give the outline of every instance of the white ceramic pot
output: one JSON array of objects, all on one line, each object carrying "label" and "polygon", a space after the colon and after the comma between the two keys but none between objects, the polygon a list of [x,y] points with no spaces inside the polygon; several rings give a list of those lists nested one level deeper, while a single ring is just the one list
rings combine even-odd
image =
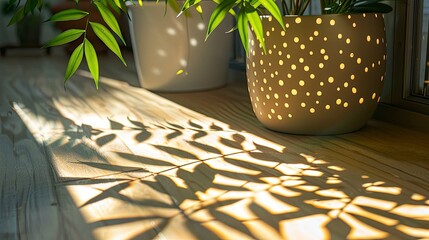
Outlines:
[{"label": "white ceramic pot", "polygon": [[232,18],[224,23],[205,41],[205,37],[207,30],[207,24],[210,18],[210,14],[217,4],[207,1],[200,2],[204,10],[202,16],[192,8],[188,18],[183,14],[178,17],[176,12],[169,7],[165,13],[165,3],[161,1],[159,3],[153,2],[144,2],[142,7],[137,4],[128,6],[131,17],[130,26],[133,50],[140,83],[143,88],[155,91],[174,92],[203,90],[215,88],[225,85],[228,77],[229,62],[232,50],[232,35],[225,33],[233,27]]}]

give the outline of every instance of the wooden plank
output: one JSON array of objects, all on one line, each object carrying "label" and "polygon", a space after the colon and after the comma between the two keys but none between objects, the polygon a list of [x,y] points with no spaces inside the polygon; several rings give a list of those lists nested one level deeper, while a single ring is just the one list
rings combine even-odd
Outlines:
[{"label": "wooden plank", "polygon": [[[132,156],[131,152],[119,139],[115,137],[114,133],[106,133],[92,141],[85,133],[79,132],[66,132],[53,134],[49,137],[44,138],[44,146],[52,164],[57,182],[72,181],[82,179],[88,179],[115,174],[119,172],[133,172],[141,177],[152,174],[148,170],[144,168],[144,165],[134,164],[133,159],[128,159],[123,156]],[[113,136],[111,139],[107,136]],[[123,154],[116,154],[118,152]]]},{"label": "wooden plank", "polygon": [[[115,238],[154,237],[170,239],[205,239],[232,238],[247,239],[262,238],[261,232],[272,239],[280,239],[288,237],[299,239],[313,238],[319,231],[322,237],[343,238],[387,237],[396,238],[407,238],[414,237],[413,233],[401,231],[401,226],[411,226],[416,229],[426,229],[429,219],[424,220],[428,205],[410,198],[411,192],[405,191],[391,199],[389,194],[366,191],[365,185],[372,177],[361,178],[362,170],[353,168],[340,170],[337,163],[328,163],[293,153],[265,153],[255,152],[243,153],[201,161],[145,178],[128,180],[127,176],[118,175],[83,181],[71,182],[60,186],[63,192],[70,195],[73,201],[72,206],[77,206],[97,239]],[[403,211],[406,206],[412,211],[423,211],[414,217]],[[311,235],[306,234],[311,230]]]},{"label": "wooden plank", "polygon": [[428,136],[426,133],[419,133],[376,121],[370,121],[368,126],[354,133],[337,136],[302,136],[277,133],[263,128],[253,115],[243,83],[234,81],[227,89],[222,89],[201,93],[171,94],[161,94],[169,99],[208,116],[224,122],[238,130],[243,129],[250,133],[283,146],[291,151],[313,155],[322,159],[330,160],[332,158],[343,159],[356,167],[364,169],[381,176],[388,174],[394,179],[399,178],[406,180],[400,184],[407,184],[416,191],[427,191],[428,174],[427,169],[429,159],[428,154],[429,144],[426,140]]},{"label": "wooden plank", "polygon": [[0,189],[1,187],[0,206],[0,239],[18,239],[19,235],[17,220],[18,213],[16,208],[17,198],[15,186],[16,176],[14,171],[15,169],[14,162],[15,164],[15,157],[13,151],[13,146],[11,141],[6,135],[0,134],[0,176],[1,182]]},{"label": "wooden plank", "polygon": [[254,150],[259,146],[268,145],[273,149],[281,149],[281,146],[266,141],[253,135],[245,133],[225,131],[204,131],[199,129],[194,131],[176,126],[169,129],[170,130],[146,129],[151,136],[143,141],[136,141],[140,133],[132,131],[121,131],[118,135],[142,164],[153,173],[158,173],[173,168],[191,163],[221,156],[227,156],[232,154]]},{"label": "wooden plank", "polygon": [[[8,104],[9,106],[12,101],[25,106],[32,111],[28,113],[28,118],[33,121],[31,126],[35,124],[34,129],[42,129],[48,125],[52,125],[52,121],[45,121],[52,117],[57,121],[58,121],[50,110],[49,98],[44,98],[40,90],[39,86],[46,86],[46,90],[58,85],[58,83],[52,81],[52,83],[40,82],[44,79],[51,79],[51,72],[55,73],[57,71],[50,61],[45,58],[23,58],[7,58],[7,61],[2,60],[0,68],[3,74],[5,73],[0,84],[0,95],[6,101],[2,101],[2,105]],[[37,59],[38,61],[38,65],[30,64]]]},{"label": "wooden plank", "polygon": [[65,188],[56,186],[56,193],[60,207],[59,210],[63,227],[61,230],[63,235],[65,236],[64,239],[68,239],[72,240],[75,239],[90,240],[95,239],[92,233],[92,229],[88,223],[85,220],[81,213],[79,208],[70,196],[69,192]]},{"label": "wooden plank", "polygon": [[427,141],[428,133],[410,129],[406,129],[403,127],[389,123],[372,120],[368,123],[366,127],[361,131],[339,136],[339,141],[355,144],[359,147],[369,148],[370,149],[377,153],[402,162],[417,164],[421,167],[427,169],[429,165],[428,166],[429,157],[426,150],[429,149],[429,141]]},{"label": "wooden plank", "polygon": [[[213,232],[222,238],[222,230],[227,231],[229,226],[236,231],[236,238],[258,238],[266,232],[274,238],[314,238],[319,230],[322,237],[344,239],[346,238],[379,237],[404,238],[416,237],[412,233],[401,231],[401,226],[411,226],[416,229],[425,229],[429,224],[427,212],[429,207],[423,200],[429,197],[428,192],[419,192],[423,199],[418,200],[412,197],[415,193],[406,189],[401,189],[401,194],[387,191],[389,189],[401,188],[401,186],[379,176],[369,176],[363,178],[364,170],[352,167],[340,169],[341,164],[334,161],[330,163],[293,153],[271,153],[254,151],[192,164],[163,173],[156,177],[170,195],[175,197],[177,203],[191,220],[209,225],[211,221],[218,224]],[[371,191],[369,186],[371,182],[385,190],[381,192]],[[420,213],[415,215],[406,213],[405,209]],[[298,226],[303,224],[307,227],[300,229]],[[315,231],[307,235],[312,227]],[[372,182],[375,178],[379,183]],[[386,183],[380,183],[383,179]]]},{"label": "wooden plank", "polygon": [[269,146],[274,150],[282,147],[250,134],[224,131],[203,131],[199,129],[193,131],[170,127],[170,129],[147,128],[140,130],[102,130],[88,129],[81,132],[73,132],[57,133],[44,139],[45,148],[51,159],[58,181],[70,181],[110,175],[117,173],[130,172],[139,173],[141,177],[198,161],[256,149],[265,145]]},{"label": "wooden plank", "polygon": [[[81,70],[69,85],[67,92],[62,90],[62,67],[60,58],[42,58],[40,70],[34,67],[34,59],[0,59],[0,69],[9,74],[5,81],[0,81],[0,117],[10,110],[10,101],[35,138],[40,141],[51,159],[56,178],[56,192],[61,213],[58,218],[67,226],[61,232],[73,239],[149,238],[182,239],[228,239],[267,238],[271,239],[328,237],[341,239],[350,238],[427,238],[429,234],[429,184],[427,134],[420,133],[374,121],[358,132],[337,136],[302,136],[277,133],[264,128],[253,115],[244,82],[234,81],[226,88],[194,93],[168,94],[156,94],[113,80],[137,77],[117,69],[109,71],[109,78],[102,78],[102,86],[98,91],[88,87],[89,73]],[[23,219],[34,222],[42,216],[55,220],[55,215],[49,212],[31,215],[28,208],[19,208],[13,212],[18,218],[15,228],[22,233]],[[20,125],[1,122],[0,131],[6,129],[7,136],[14,136]],[[27,162],[28,153],[14,156],[9,143],[4,153]],[[26,70],[24,74],[10,69]],[[102,65],[109,68],[113,62]],[[17,235],[6,235],[13,238]]]},{"label": "wooden plank", "polygon": [[251,108],[250,101],[247,91],[246,82],[235,79],[229,82],[227,88],[215,89],[211,91],[198,92],[174,94],[175,93],[160,93],[159,95],[184,107],[228,125],[230,129],[237,131],[244,131],[254,133],[273,133],[263,127],[257,120]]},{"label": "wooden plank", "polygon": [[0,160],[2,167],[0,168],[1,186],[0,225],[0,237],[3,239],[61,239],[63,236],[60,230],[60,224],[57,203],[53,191],[52,180],[46,158],[40,151],[33,140],[25,139],[20,140],[14,144],[6,135],[0,135]]},{"label": "wooden plank", "polygon": [[[190,232],[188,228],[183,226],[184,219],[180,217],[180,210],[176,207],[173,199],[168,195],[164,191],[157,181],[150,177],[145,178],[145,181],[138,180],[127,180],[128,176],[121,175],[115,175],[114,179],[106,177],[82,181],[77,181],[57,186],[59,197],[62,203],[62,209],[65,209],[64,215],[70,225],[70,229],[83,229],[83,232],[72,232],[71,239],[89,239],[91,235],[96,239],[148,239],[161,238],[170,239],[174,238],[187,239],[197,239],[195,235]],[[68,213],[68,208],[78,209],[79,213],[76,218]],[[170,229],[170,232],[165,232],[165,229]],[[83,216],[83,220],[78,218]]]},{"label": "wooden plank", "polygon": [[20,233],[20,239],[30,238],[33,239],[59,239],[64,238],[61,228],[61,221],[59,217],[57,201],[53,191],[52,177],[45,155],[40,152],[39,148],[34,141],[28,139],[24,139],[15,144],[15,151],[17,158],[14,164],[17,171],[17,180],[15,184],[19,198],[18,204]]},{"label": "wooden plank", "polygon": [[[257,238],[265,235],[275,239],[305,235],[307,228],[301,232],[292,226],[310,221],[315,230],[325,229],[323,234],[335,238],[357,237],[360,231],[380,237],[408,238],[412,236],[398,230],[398,226],[412,226],[416,228],[425,228],[428,220],[418,220],[400,210],[405,206],[425,211],[428,205],[411,198],[412,192],[405,189],[402,194],[392,197],[391,194],[367,191],[364,185],[372,180],[372,175],[362,179],[363,170],[358,168],[340,168],[342,162],[328,162],[291,152],[277,152],[273,149],[271,153],[256,151],[231,155],[223,158],[215,158],[194,163],[149,177],[138,179],[130,179],[122,174],[87,180],[70,182],[58,186],[63,209],[76,208],[80,211],[77,217],[83,217],[87,224],[84,232],[90,230],[96,239],[151,237],[157,236],[169,239],[180,239]],[[71,229],[77,228],[83,222],[75,220],[66,210],[68,222],[73,225]],[[342,206],[343,210],[338,212],[338,205]],[[81,238],[87,236],[75,235]]]},{"label": "wooden plank", "polygon": [[[16,75],[4,84],[6,88],[13,89],[14,95],[6,97],[8,102],[14,102],[14,107],[30,128],[32,134],[67,130],[71,127],[73,128],[87,126],[98,129],[111,129],[115,130],[119,127],[135,127],[129,120],[155,124],[161,119],[168,123],[181,125],[188,124],[191,119],[199,119],[200,115],[188,110],[145,90],[133,88],[125,84],[118,85],[107,79],[102,79],[106,83],[98,90],[86,87],[90,79],[84,74],[75,77],[67,86],[67,93],[63,89],[60,72],[52,71],[45,66],[46,62],[42,62],[42,68],[36,68],[29,66],[29,62],[24,61],[28,73],[31,77],[16,80]],[[206,118],[207,122],[203,124],[197,121],[193,125],[207,126],[207,128],[220,128],[227,129],[226,125]],[[48,78],[41,76],[49,74]],[[157,108],[160,104],[164,108]],[[121,126],[122,122],[127,125]],[[43,89],[37,86],[44,86]]]},{"label": "wooden plank", "polygon": [[52,176],[47,158],[35,141],[32,139],[23,123],[20,119],[12,110],[5,114],[0,114],[0,177],[1,181],[0,228],[0,238],[5,239],[61,239],[64,237],[60,231],[60,224],[61,220],[59,219],[57,202],[53,191]]},{"label": "wooden plank", "polygon": [[[96,96],[91,95],[90,100],[86,102],[95,112],[105,118],[110,120],[110,129],[118,130],[118,127],[127,128],[134,128],[147,125],[158,125],[162,123],[169,125],[193,126],[193,128],[210,129],[217,128],[228,130],[228,126],[205,116],[189,110],[146,90],[132,87],[122,83],[118,83],[107,79],[103,79],[104,83]],[[83,81],[75,81],[70,87],[75,93],[88,100],[89,96],[80,91]],[[116,124],[116,128],[113,127],[112,124]],[[92,126],[95,128],[102,128],[97,126]],[[190,122],[191,119],[196,122]],[[134,123],[138,123],[137,127]]]},{"label": "wooden plank", "polygon": [[316,152],[315,157],[330,162],[334,160],[338,161],[339,166],[343,168],[358,168],[367,173],[362,175],[373,175],[383,179],[388,176],[391,181],[404,188],[418,192],[428,193],[429,189],[428,180],[429,182],[429,172],[427,168],[415,164],[412,155],[409,156],[409,161],[405,164],[399,158],[387,156],[370,148],[359,146],[352,142],[343,140],[339,137],[305,137],[305,143],[301,137],[295,137],[295,140],[291,140],[290,144],[285,145],[290,146],[294,144],[302,149],[303,153],[311,155]]},{"label": "wooden plank", "polygon": [[85,100],[93,97],[98,100],[98,92],[92,88],[82,87],[82,83],[80,83],[81,88],[77,89],[75,85],[81,82],[88,85],[88,79],[78,75],[75,77],[74,81],[67,85],[67,92],[64,88],[63,81],[63,58],[51,59],[41,58],[37,66],[33,64],[34,59],[25,59],[11,58],[2,65],[1,70],[9,68],[15,69],[18,67],[17,72],[6,77],[1,84],[0,96],[5,99],[4,103],[13,102],[28,126],[32,126],[30,130],[34,133],[43,133],[47,131],[61,131],[66,130],[72,125],[80,126],[85,125],[93,126],[95,128],[108,128],[110,125],[109,114],[100,116],[103,112],[99,108],[98,113],[93,108],[89,107]]}]

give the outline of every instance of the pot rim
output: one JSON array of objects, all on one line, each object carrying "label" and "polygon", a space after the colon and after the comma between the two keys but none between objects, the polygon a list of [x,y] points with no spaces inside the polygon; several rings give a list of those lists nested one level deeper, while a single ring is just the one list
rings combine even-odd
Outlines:
[{"label": "pot rim", "polygon": [[[324,18],[341,17],[356,16],[362,16],[365,14],[379,15],[384,16],[384,14],[380,12],[370,12],[366,13],[347,13],[329,14],[323,14],[305,15],[284,15],[281,17],[286,18],[298,18],[296,17],[305,18]],[[266,15],[260,15],[261,18],[266,19],[267,19],[273,16],[268,14]]]},{"label": "pot rim", "polygon": [[[157,5],[165,7],[165,1],[143,1],[143,5],[139,5],[139,3],[135,1],[126,1],[125,4],[128,8],[133,8],[144,7],[145,5],[154,6],[152,5],[159,6]],[[201,4],[205,4],[205,2],[210,2],[212,1],[203,0],[199,3]],[[186,1],[184,0],[177,0],[178,3],[183,3]]]}]

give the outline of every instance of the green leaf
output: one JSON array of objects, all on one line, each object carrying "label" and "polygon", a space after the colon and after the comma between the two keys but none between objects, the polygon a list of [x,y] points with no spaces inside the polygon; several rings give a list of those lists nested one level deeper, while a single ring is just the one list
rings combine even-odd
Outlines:
[{"label": "green leaf", "polygon": [[38,0],[37,9],[38,7],[39,11],[41,11],[43,7],[43,0]]},{"label": "green leaf", "polygon": [[178,4],[176,0],[166,0],[166,1],[168,4],[173,10],[174,11],[177,13],[181,12],[180,11],[180,6]]},{"label": "green leaf", "polygon": [[201,0],[186,0],[182,7],[181,12],[178,14],[180,15],[191,7],[201,2]]},{"label": "green leaf", "polygon": [[[189,8],[193,7],[197,8],[196,7],[200,5],[198,4],[202,1],[200,0],[186,0],[178,14],[177,17],[181,16],[183,14],[188,17],[189,16],[190,16],[189,12]],[[174,0],[164,0],[167,1],[176,1]]]},{"label": "green leaf", "polygon": [[[236,14],[233,8],[228,12],[233,16],[236,17]],[[214,2],[218,4],[219,4],[224,0],[211,0]],[[237,1],[236,2],[237,4]]]},{"label": "green leaf", "polygon": [[83,56],[83,43],[79,44],[72,53],[68,63],[65,75],[65,79],[64,84],[66,83],[69,78],[73,75],[78,68],[82,60]]},{"label": "green leaf", "polygon": [[202,4],[195,4],[197,5],[193,5],[195,6],[195,10],[201,15],[203,14],[203,9],[201,5]]},{"label": "green leaf", "polygon": [[239,34],[241,41],[246,53],[248,53],[248,30],[248,21],[247,16],[244,10],[242,8],[238,14],[237,21],[237,26],[239,33]]},{"label": "green leaf", "polygon": [[121,0],[112,0],[115,4],[118,8],[119,7],[122,11],[126,12],[127,8],[126,9],[125,1]]},{"label": "green leaf", "polygon": [[103,43],[122,61],[126,67],[126,63],[122,56],[119,46],[114,37],[106,27],[99,23],[93,22],[89,22],[94,32]]},{"label": "green leaf", "polygon": [[259,15],[255,9],[249,7],[245,9],[248,20],[250,24],[253,28],[253,32],[254,32],[257,38],[261,44],[263,48],[264,52],[266,52],[265,39],[264,41],[263,28],[262,23],[260,18]]},{"label": "green leaf", "polygon": [[68,9],[59,12],[50,17],[47,21],[58,22],[56,21],[61,21],[78,20],[83,18],[89,14],[88,12],[77,9]]},{"label": "green leaf", "polygon": [[214,9],[209,21],[207,29],[206,39],[213,31],[224,19],[227,13],[233,8],[235,4],[235,0],[224,0]]},{"label": "green leaf", "polygon": [[38,0],[27,0],[25,3],[24,9],[24,13],[26,14],[30,12],[33,12],[34,8],[35,9],[38,4]]},{"label": "green leaf", "polygon": [[25,16],[24,9],[23,7],[20,7],[15,13],[11,19],[8,24],[8,26],[10,26],[22,20],[24,17]]},{"label": "green leaf", "polygon": [[392,7],[386,4],[380,3],[373,3],[369,4],[364,4],[350,8],[350,12],[359,13],[367,13],[371,12],[380,13],[388,13],[392,11],[393,9]]},{"label": "green leaf", "polygon": [[121,8],[121,6],[117,6],[117,2],[116,4],[113,0],[106,0],[106,3],[105,3],[108,8],[113,10],[116,14],[120,14],[122,12],[120,11],[124,11]]},{"label": "green leaf", "polygon": [[96,88],[98,89],[99,75],[99,68],[97,55],[95,50],[93,46],[90,41],[86,38],[84,40],[84,49],[86,61],[89,69],[93,77]]},{"label": "green leaf", "polygon": [[265,7],[268,11],[279,23],[284,30],[285,30],[285,28],[281,12],[280,11],[280,10],[276,4],[275,1],[271,0],[259,0],[259,1],[263,7]]},{"label": "green leaf", "polygon": [[54,38],[49,42],[42,47],[48,47],[60,45],[71,42],[79,38],[85,31],[86,30],[78,29],[70,29],[61,33]]},{"label": "green leaf", "polygon": [[102,17],[105,22],[120,39],[125,45],[125,40],[124,40],[118,23],[115,17],[111,11],[103,4],[99,2],[94,2]]},{"label": "green leaf", "polygon": [[7,2],[5,2],[1,9],[2,14],[4,15],[8,15],[14,13],[17,9],[17,5],[16,0],[10,0]]}]

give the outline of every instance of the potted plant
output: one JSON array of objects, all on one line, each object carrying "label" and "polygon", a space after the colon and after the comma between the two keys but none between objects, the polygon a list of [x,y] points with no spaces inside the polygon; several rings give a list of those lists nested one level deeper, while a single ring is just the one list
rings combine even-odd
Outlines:
[{"label": "potted plant", "polygon": [[[283,14],[275,1],[269,0],[224,0],[218,1],[218,6],[210,12],[211,16],[207,26],[208,37],[230,13],[235,16],[240,38],[247,53],[247,71],[249,91],[255,115],[268,128],[279,131],[303,134],[335,134],[353,131],[362,127],[372,114],[379,98],[384,78],[386,56],[383,18],[382,14],[391,11],[390,7],[379,0],[319,0],[322,6],[322,14],[317,16],[301,16],[311,0],[282,0],[280,4]],[[103,42],[122,59],[117,43],[110,30],[121,38],[120,30],[107,7],[108,5],[126,12],[125,1],[99,0],[94,2],[110,29],[100,27],[89,20],[87,26],[91,26]],[[71,56],[66,72],[66,80],[73,74],[85,55],[94,80],[98,85],[98,65],[96,56],[89,41],[84,39]],[[61,34],[50,42],[48,46],[59,45],[78,38],[86,32],[86,28]],[[87,12],[72,10],[52,16],[51,21],[62,21],[66,19],[80,19],[88,16]],[[184,12],[192,8],[204,13],[200,0],[186,0],[181,11]],[[375,53],[374,57],[366,53]],[[310,42],[317,43],[310,47]]]},{"label": "potted plant", "polygon": [[[65,10],[72,9],[78,9],[86,12],[90,15],[91,21],[96,23],[105,24],[101,16],[101,15],[97,9],[95,4],[91,4],[91,0],[80,0],[78,4],[73,0],[63,0],[56,3],[52,5],[50,9],[53,15]],[[84,29],[87,23],[85,18],[77,20],[59,21],[55,21],[55,27],[61,31],[65,31],[71,29]],[[108,49],[105,45],[94,33],[90,27],[86,32],[85,36],[91,43],[95,49],[98,54],[107,53]],[[67,44],[66,50],[69,54],[82,42],[83,38],[81,35],[81,37]],[[120,16],[117,12],[113,12],[113,16],[118,20]]]},{"label": "potted plant", "polygon": [[[357,130],[364,126],[374,113],[383,87],[386,66],[386,43],[383,13],[391,12],[391,7],[376,0],[319,0],[323,11],[320,15],[302,16],[311,0],[281,0],[282,15],[273,1],[260,0],[246,5],[247,1],[224,0],[213,13],[209,26],[209,35],[226,13],[237,7],[237,25],[243,45],[247,53],[246,71],[248,82],[248,88],[254,113],[263,125],[273,130],[287,133],[321,135],[346,133]],[[192,0],[188,0],[186,6],[191,5]]]},{"label": "potted plant", "polygon": [[[41,13],[37,12],[33,14],[23,17],[21,21],[16,24],[16,34],[19,45],[12,45],[1,47],[2,55],[4,55],[7,48],[38,48],[41,46],[41,42],[42,18]],[[15,10],[15,4],[9,1],[2,2],[1,10],[2,14],[7,15],[13,15]],[[49,8],[49,4],[47,3],[40,6],[40,10]],[[46,51],[49,52],[49,50]]]},{"label": "potted plant", "polygon": [[[227,82],[229,66],[233,44],[231,34],[227,35],[218,34],[205,41],[205,37],[210,13],[217,5],[210,1],[204,1],[200,3],[204,11],[199,13],[192,8],[178,16],[180,9],[177,1],[167,1],[172,9],[166,9],[166,2],[145,1],[142,5],[130,2],[126,3],[131,17],[130,25],[132,45],[138,75],[141,87],[155,91],[167,91],[171,92],[203,90],[224,86]],[[226,32],[233,28],[232,16],[219,27],[221,31]]]},{"label": "potted plant", "polygon": [[[357,130],[364,126],[375,110],[384,84],[386,55],[386,44],[383,15],[379,12],[390,12],[390,7],[375,1],[343,1],[344,6],[334,5],[339,2],[321,0],[324,14],[307,16],[283,16],[284,29],[278,26],[272,17],[266,17],[261,19],[264,30],[264,46],[257,44],[257,35],[249,34],[249,52],[247,62],[247,73],[249,89],[253,109],[257,117],[266,127],[278,131],[300,134],[339,134]],[[300,14],[304,7],[298,5],[293,8],[283,7],[292,14]],[[301,1],[300,4],[308,4],[308,1]]]}]

